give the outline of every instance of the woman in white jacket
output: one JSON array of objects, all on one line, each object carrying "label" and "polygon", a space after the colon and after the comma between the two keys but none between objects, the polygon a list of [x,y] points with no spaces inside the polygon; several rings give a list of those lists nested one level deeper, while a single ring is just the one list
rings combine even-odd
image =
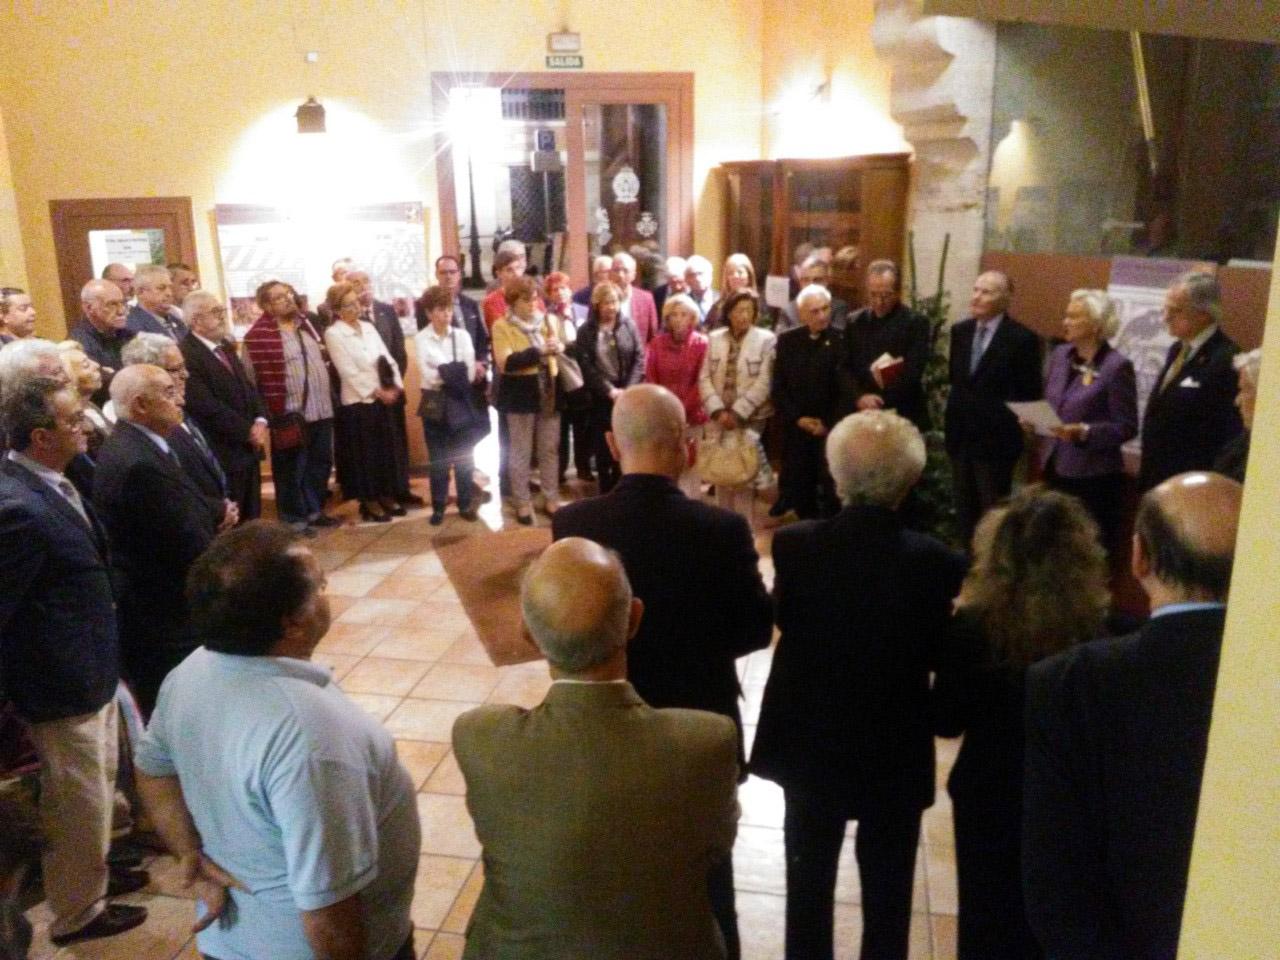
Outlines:
[{"label": "woman in white jacket", "polygon": [[[709,442],[716,442],[723,433],[739,430],[749,431],[746,438],[760,449],[761,472],[769,469],[758,440],[773,409],[770,400],[776,339],[772,332],[756,325],[760,315],[759,297],[753,288],[746,288],[733,293],[723,304],[720,315],[727,319],[727,326],[711,331],[709,346],[700,372],[699,387],[704,407],[709,418],[707,437]],[[716,500],[719,505],[737,511],[751,522],[756,483],[754,479],[729,487],[719,483],[716,488]]]}]

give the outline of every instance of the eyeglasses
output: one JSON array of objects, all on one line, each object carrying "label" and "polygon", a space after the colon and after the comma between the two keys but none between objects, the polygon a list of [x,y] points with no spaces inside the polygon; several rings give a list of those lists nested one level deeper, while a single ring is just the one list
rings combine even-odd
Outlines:
[{"label": "eyeglasses", "polygon": [[185,379],[189,378],[189,371],[185,364],[181,364],[174,366],[166,366],[162,368],[173,377],[179,377]]}]

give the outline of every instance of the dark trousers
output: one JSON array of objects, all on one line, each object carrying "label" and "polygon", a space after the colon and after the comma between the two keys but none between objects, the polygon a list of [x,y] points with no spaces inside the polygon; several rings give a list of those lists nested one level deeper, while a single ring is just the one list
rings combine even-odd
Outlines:
[{"label": "dark trousers", "polygon": [[584,479],[591,474],[591,458],[594,452],[588,424],[589,409],[567,406],[561,415],[559,458],[559,476],[563,479],[568,466],[570,455],[570,435],[572,431],[572,449],[575,468],[579,479]]},{"label": "dark trousers", "polygon": [[299,448],[283,451],[272,451],[272,467],[279,519],[287,523],[304,522],[319,515],[327,498],[329,480],[333,463],[333,420],[327,419],[307,424],[305,440]]},{"label": "dark trousers", "polygon": [[966,453],[952,455],[954,498],[958,524],[966,550],[970,547],[974,530],[978,522],[988,509],[1010,494],[1012,487],[1012,478],[1017,459],[991,460],[980,459]]},{"label": "dark trousers", "polygon": [[1081,478],[1064,477],[1056,473],[1052,459],[1045,469],[1045,481],[1050,487],[1079,498],[1099,526],[1101,541],[1108,554],[1114,553],[1118,544],[1121,529],[1124,482],[1123,473]]},{"label": "dark trousers", "polygon": [[981,797],[966,801],[953,799],[953,811],[959,904],[958,931],[958,960],[1039,960],[1043,955],[1027,921],[1021,882],[1020,819],[1016,810],[1004,813]]},{"label": "dark trousers", "polygon": [[261,480],[259,463],[255,461],[247,465],[236,469],[224,469],[227,481],[227,496],[239,506],[240,523],[244,523],[259,517],[261,513]]},{"label": "dark trousers", "polygon": [[611,430],[611,418],[613,406],[611,401],[595,402],[590,411],[590,428],[592,439],[592,448],[595,454],[598,484],[600,493],[608,493],[615,487],[621,476],[620,467],[609,448],[606,438],[606,433]]},{"label": "dark trousers", "polygon": [[834,484],[827,467],[825,455],[825,437],[816,437],[789,423],[783,430],[783,456],[779,480],[780,494],[802,520],[834,515],[837,510]]},{"label": "dark trousers", "polygon": [[[785,960],[832,960],[834,953],[834,899],[839,855],[848,819],[845,808],[828,798],[798,790],[785,791],[784,835],[787,883]],[[859,819],[855,839],[855,849],[862,894],[863,929],[860,960],[907,960],[914,866],[920,830],[921,810],[903,810]]]},{"label": "dark trousers", "polygon": [[443,423],[422,418],[423,432],[428,452],[431,499],[434,511],[443,511],[447,503],[450,471],[452,467],[457,493],[457,504],[460,511],[471,509],[474,488],[472,477],[474,466],[472,446],[455,438]]},{"label": "dark trousers", "polygon": [[393,404],[394,416],[393,428],[395,440],[395,462],[396,470],[395,495],[400,500],[411,495],[409,472],[409,454],[406,417],[406,402],[403,392],[399,399]]},{"label": "dark trousers", "polygon": [[708,877],[708,896],[713,914],[720,929],[726,946],[726,960],[739,960],[741,952],[735,901],[733,863],[731,855],[710,870]]}]

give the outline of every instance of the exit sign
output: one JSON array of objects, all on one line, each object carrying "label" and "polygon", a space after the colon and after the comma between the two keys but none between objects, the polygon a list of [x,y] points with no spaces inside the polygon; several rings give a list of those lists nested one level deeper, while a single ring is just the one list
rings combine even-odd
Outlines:
[{"label": "exit sign", "polygon": [[548,69],[582,69],[584,64],[584,59],[582,55],[555,54],[546,56],[546,65]]}]

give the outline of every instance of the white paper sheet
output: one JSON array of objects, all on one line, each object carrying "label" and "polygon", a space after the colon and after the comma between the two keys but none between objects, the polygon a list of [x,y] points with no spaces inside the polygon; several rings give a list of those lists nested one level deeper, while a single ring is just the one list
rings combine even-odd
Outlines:
[{"label": "white paper sheet", "polygon": [[1046,400],[1026,402],[1009,402],[1005,405],[1022,421],[1030,423],[1038,435],[1049,436],[1052,428],[1061,426],[1062,422],[1054,410]]},{"label": "white paper sheet", "polygon": [[785,307],[789,301],[790,280],[787,276],[770,275],[766,277],[765,290],[765,301],[768,306],[781,309]]}]

